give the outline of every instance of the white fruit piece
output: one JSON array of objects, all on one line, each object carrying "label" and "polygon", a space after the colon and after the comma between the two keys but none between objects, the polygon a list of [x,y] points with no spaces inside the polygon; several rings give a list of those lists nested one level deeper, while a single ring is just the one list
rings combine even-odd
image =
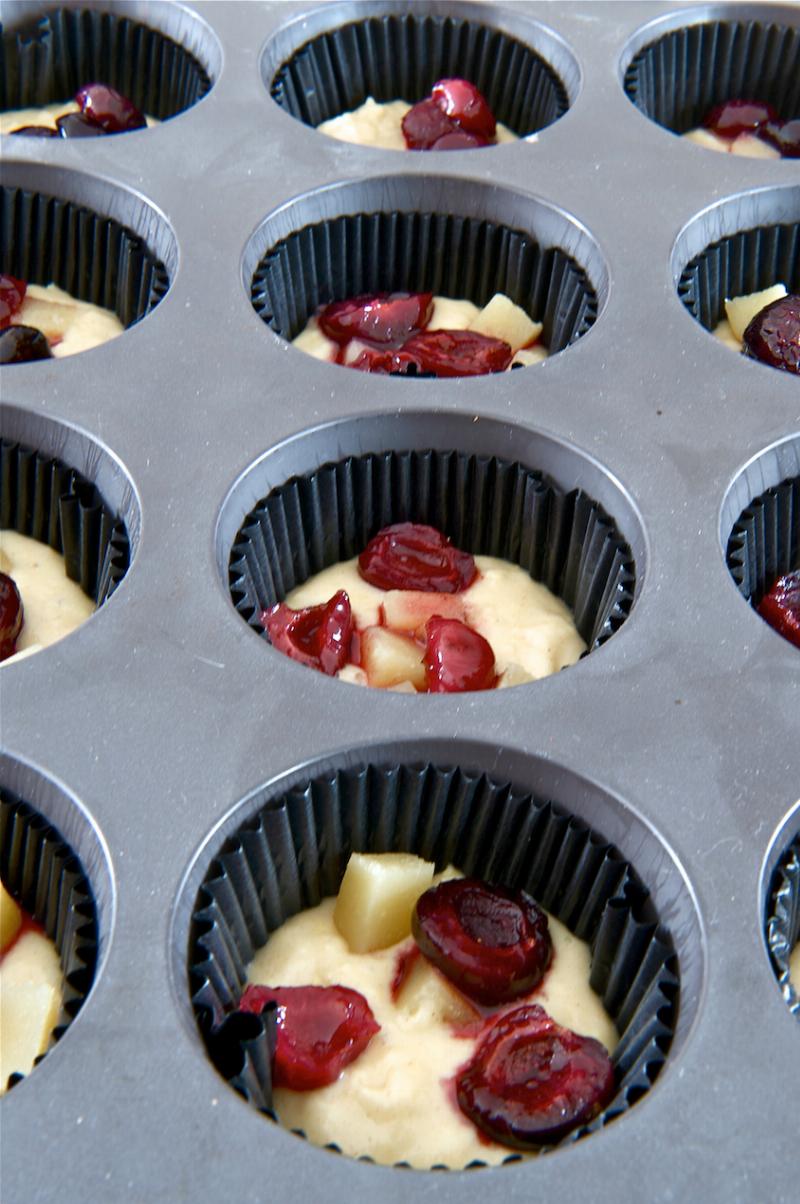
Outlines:
[{"label": "white fruit piece", "polygon": [[781,159],[781,154],[779,150],[757,136],[744,133],[734,139],[730,146],[730,153],[734,155],[751,158],[770,159]]},{"label": "white fruit piece", "polygon": [[477,1019],[479,1014],[473,1005],[432,966],[423,958],[418,958],[401,989],[396,1005],[409,1021],[425,1026],[441,1024],[466,1024]]},{"label": "white fruit piece", "polygon": [[684,133],[683,138],[701,146],[705,148],[725,153],[729,152],[730,140],[722,138],[710,131],[703,128],[697,128]]},{"label": "white fruit piece", "polygon": [[523,309],[516,305],[505,294],[499,293],[493,296],[489,302],[470,324],[469,329],[478,333],[503,340],[516,352],[537,339],[542,332],[542,324],[533,322]]},{"label": "white fruit piece", "polygon": [[387,688],[404,681],[410,681],[419,690],[425,690],[426,680],[423,650],[411,639],[379,627],[369,627],[361,634],[361,660],[368,677],[370,686]]},{"label": "white fruit piece", "polygon": [[43,983],[60,991],[62,979],[62,970],[58,954],[53,943],[47,936],[35,931],[27,931],[17,942],[3,959],[0,974],[4,988],[10,985],[38,985]]},{"label": "white fruit piece", "polygon": [[405,632],[413,632],[423,628],[428,619],[435,615],[445,618],[464,620],[465,610],[461,596],[449,594],[410,590],[392,590],[387,592],[383,600],[383,614],[385,623],[396,631]]},{"label": "white fruit piece", "polygon": [[0,1090],[4,1090],[11,1075],[15,1073],[26,1074],[30,1072],[37,1057],[46,1051],[53,1030],[58,1020],[60,1004],[60,992],[50,984],[6,983],[4,969],[0,973]]},{"label": "white fruit piece", "polygon": [[22,922],[22,913],[17,903],[3,885],[0,882],[0,951],[5,951],[15,938]]},{"label": "white fruit piece", "polygon": [[334,907],[334,923],[353,953],[364,953],[388,947],[410,936],[412,911],[417,898],[429,888],[433,879],[434,865],[414,855],[403,853],[370,854],[352,853]]},{"label": "white fruit piece", "polygon": [[734,298],[725,300],[725,308],[729,324],[734,335],[741,344],[746,329],[753,317],[769,304],[787,295],[787,288],[782,284],[776,284],[770,288]]}]

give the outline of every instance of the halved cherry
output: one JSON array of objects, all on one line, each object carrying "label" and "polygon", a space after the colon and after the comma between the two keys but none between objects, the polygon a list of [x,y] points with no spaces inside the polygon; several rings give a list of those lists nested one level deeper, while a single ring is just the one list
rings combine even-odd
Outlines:
[{"label": "halved cherry", "polygon": [[469,330],[427,330],[411,336],[403,345],[402,353],[417,362],[423,371],[433,373],[438,377],[456,377],[481,375],[503,371],[508,367],[514,354],[510,346],[502,340]]},{"label": "halved cherry", "polygon": [[277,1003],[276,1043],[273,1062],[273,1085],[299,1091],[312,1090],[333,1083],[347,1066],[357,1059],[380,1029],[366,999],[358,991],[339,985],[330,986],[270,987],[250,984],[239,1001],[239,1011],[260,1014],[269,1003]]},{"label": "halved cherry", "polygon": [[470,554],[455,547],[446,536],[433,527],[423,524],[406,522],[385,527],[371,540],[358,559],[359,574],[369,583],[381,589],[420,590],[450,594],[461,592],[471,584],[477,573],[474,559]]},{"label": "halved cherry", "polygon": [[433,87],[431,96],[449,118],[454,121],[465,131],[479,135],[488,140],[494,138],[496,131],[496,123],[494,115],[482,93],[469,81],[459,78],[439,80]]},{"label": "halved cherry", "polygon": [[463,993],[481,1004],[492,1006],[513,1000],[533,990],[541,980],[551,961],[552,944],[546,915],[525,891],[513,892],[474,879],[465,878],[448,880],[428,890],[418,899],[412,919],[412,931],[423,954]]},{"label": "halved cherry", "polygon": [[777,111],[768,103],[755,100],[733,99],[714,107],[708,114],[704,122],[704,126],[721,137],[732,139],[743,133],[757,133],[766,123],[778,120]]},{"label": "halved cherry", "polygon": [[9,131],[10,134],[44,138],[45,137],[57,137],[59,133],[50,126],[32,125],[28,125]]},{"label": "halved cherry", "polygon": [[144,116],[131,100],[107,84],[96,82],[81,87],[75,95],[75,100],[86,119],[93,124],[99,126],[108,134],[126,132],[146,127],[146,120]]},{"label": "halved cherry", "polygon": [[11,364],[53,358],[47,338],[38,328],[17,324],[0,331],[0,364]]},{"label": "halved cherry", "polygon": [[615,1089],[613,1064],[600,1041],[584,1037],[556,1024],[539,1005],[525,1005],[500,1015],[485,1032],[468,1063],[456,1075],[456,1094],[460,1109],[484,1134],[505,1145],[527,1149],[558,1141],[578,1126],[588,1123],[609,1104]]},{"label": "halved cherry", "polygon": [[757,611],[776,631],[800,649],[800,568],[779,578],[758,605]]},{"label": "halved cherry", "polygon": [[437,140],[446,134],[452,132],[458,128],[457,124],[448,118],[440,104],[432,98],[428,97],[414,105],[404,117],[402,121],[402,131],[408,148],[414,150],[429,150]]},{"label": "halved cherry", "polygon": [[16,642],[22,630],[24,618],[23,604],[14,579],[4,572],[0,572],[0,662],[16,653]]},{"label": "halved cherry", "polygon": [[429,149],[436,151],[443,151],[479,148],[490,144],[488,139],[482,135],[464,130],[456,130],[439,138]]},{"label": "halved cherry", "polygon": [[349,598],[345,590],[339,590],[327,603],[294,611],[283,602],[260,614],[260,620],[274,647],[292,659],[333,677],[347,663],[353,629],[353,620]]},{"label": "halved cherry", "polygon": [[428,693],[448,693],[492,689],[496,681],[495,661],[492,647],[485,638],[458,619],[451,619],[434,616],[425,625],[426,640],[425,665]]},{"label": "halved cherry", "polygon": [[3,272],[0,276],[0,328],[6,327],[23,303],[27,289],[27,283]]},{"label": "halved cherry", "polygon": [[754,316],[743,333],[743,349],[746,355],[759,360],[773,367],[800,376],[800,295],[789,294],[767,305]]},{"label": "halved cherry", "polygon": [[782,157],[789,158],[800,158],[800,117],[786,122],[780,121],[768,122],[758,130],[758,137],[767,142],[779,151]]},{"label": "halved cherry", "polygon": [[414,332],[422,329],[430,319],[433,307],[433,293],[413,293],[397,292],[364,295],[330,304],[321,311],[318,321],[323,333],[338,344],[356,338],[384,346],[400,346]]},{"label": "halved cherry", "polygon": [[105,136],[106,132],[102,126],[89,120],[85,114],[72,112],[59,117],[56,122],[59,136],[63,138],[79,138]]}]

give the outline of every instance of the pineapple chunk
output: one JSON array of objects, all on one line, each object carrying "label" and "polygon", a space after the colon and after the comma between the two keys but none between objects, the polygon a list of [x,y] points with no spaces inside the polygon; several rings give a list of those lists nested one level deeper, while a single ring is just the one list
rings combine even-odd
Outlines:
[{"label": "pineapple chunk", "polygon": [[0,951],[4,951],[11,944],[20,928],[22,920],[21,910],[16,902],[3,885],[0,882]]},{"label": "pineapple chunk", "polygon": [[35,931],[27,931],[17,942],[3,959],[1,974],[4,988],[13,985],[38,985],[43,983],[60,992],[62,977],[62,971],[58,953],[52,941],[44,935]]},{"label": "pineapple chunk", "polygon": [[727,319],[735,337],[741,343],[746,328],[754,316],[771,303],[787,295],[787,288],[782,284],[778,284],[766,289],[738,297],[731,300],[725,299],[725,306]]},{"label": "pineapple chunk", "polygon": [[4,973],[0,972],[0,1090],[4,1090],[12,1073],[28,1074],[32,1068],[37,1057],[46,1051],[53,1030],[58,1020],[60,1004],[59,991],[50,984],[6,983]]},{"label": "pineapple chunk", "polygon": [[397,1003],[398,1009],[411,1021],[426,1027],[441,1024],[465,1025],[479,1018],[478,1010],[428,962],[422,956],[416,962],[401,990]]},{"label": "pineapple chunk", "polygon": [[426,676],[422,649],[411,639],[379,627],[368,627],[361,635],[361,658],[371,686],[387,688],[404,681],[411,681],[416,688],[425,690]]},{"label": "pineapple chunk", "polygon": [[459,595],[410,590],[393,590],[387,592],[383,600],[383,609],[384,619],[387,625],[397,631],[412,632],[422,627],[434,615],[464,621],[465,613],[464,603]]},{"label": "pineapple chunk", "polygon": [[497,293],[470,324],[469,329],[478,333],[500,339],[507,343],[515,353],[541,336],[542,324],[533,322],[523,309],[513,303],[505,294]]},{"label": "pineapple chunk", "polygon": [[364,953],[388,947],[410,936],[412,911],[417,898],[431,885],[435,866],[416,856],[404,853],[368,854],[352,853],[334,907],[334,924],[354,953]]}]

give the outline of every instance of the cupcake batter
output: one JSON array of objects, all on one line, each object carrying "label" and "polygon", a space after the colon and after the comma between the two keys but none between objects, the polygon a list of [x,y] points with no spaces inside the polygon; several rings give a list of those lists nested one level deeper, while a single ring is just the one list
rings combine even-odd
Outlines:
[{"label": "cupcake batter", "polygon": [[23,653],[37,650],[62,638],[84,622],[95,611],[94,603],[83,591],[79,585],[66,576],[64,557],[43,543],[10,530],[1,530],[0,535],[0,569],[14,579],[23,603],[24,625],[16,645],[18,653],[1,664],[9,664]]},{"label": "cupcake batter", "polygon": [[[45,126],[57,130],[56,122],[58,118],[67,114],[80,112],[80,106],[73,100],[62,102],[52,103],[45,106],[0,112],[0,134],[9,134],[22,127],[29,126]],[[146,122],[149,128],[159,124],[158,119],[145,115]]]},{"label": "cupcake batter", "polygon": [[698,127],[687,132],[681,136],[707,149],[744,157],[767,159],[781,159],[781,154],[777,149],[755,135],[749,134],[742,134],[733,139],[723,138],[709,130],[702,127]]},{"label": "cupcake batter", "polygon": [[[399,950],[410,947],[408,939],[375,953],[353,954],[333,923],[334,899],[328,899],[317,907],[294,916],[273,934],[249,967],[248,982],[275,986],[344,985],[362,992],[381,1028],[362,1055],[331,1085],[309,1092],[275,1089],[274,1106],[283,1126],[301,1130],[318,1145],[334,1142],[350,1156],[368,1155],[383,1165],[405,1160],[420,1170],[443,1164],[456,1170],[475,1160],[497,1165],[515,1152],[479,1137],[476,1128],[460,1111],[446,1081],[471,1056],[476,1038],[454,1036],[442,998],[442,978],[422,957],[395,1004],[390,991]],[[601,1041],[609,1051],[617,1045],[617,1033],[601,1002],[589,986],[590,948],[549,916],[555,958],[541,986],[528,998],[542,1005],[558,1023]],[[412,992],[404,1003],[405,990]]]},{"label": "cupcake batter", "polygon": [[25,915],[4,887],[0,884],[0,918],[2,922],[2,952],[0,956],[0,1094],[5,1093],[11,1074],[28,1074],[33,1068],[35,1061],[48,1047],[52,1031],[58,1021],[62,997],[62,969],[55,946],[38,925]]},{"label": "cupcake batter", "polygon": [[11,317],[10,324],[34,327],[42,332],[47,339],[53,356],[59,358],[96,347],[115,338],[125,331],[121,321],[113,311],[79,300],[53,284],[45,286],[28,283],[25,297],[20,307]]},{"label": "cupcake batter", "polygon": [[[402,130],[402,120],[413,106],[402,99],[384,103],[377,102],[369,96],[364,103],[355,109],[327,120],[316,127],[318,131],[341,141],[383,149],[406,151],[408,149]],[[495,139],[498,144],[520,140],[517,135],[497,121]]]}]

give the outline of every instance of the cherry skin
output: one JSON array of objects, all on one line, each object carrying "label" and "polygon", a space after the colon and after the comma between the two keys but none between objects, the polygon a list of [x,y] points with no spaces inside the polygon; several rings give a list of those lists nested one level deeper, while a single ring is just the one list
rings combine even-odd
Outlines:
[{"label": "cherry skin", "polygon": [[470,149],[484,147],[490,144],[489,140],[482,135],[464,130],[456,130],[441,137],[429,148],[434,151],[440,151]]},{"label": "cherry skin", "polygon": [[340,589],[327,603],[294,611],[283,602],[261,613],[260,620],[275,648],[293,660],[331,676],[335,675],[347,662],[354,627],[350,602],[346,591]]},{"label": "cherry skin", "polygon": [[714,107],[707,115],[704,123],[705,127],[721,137],[732,139],[743,133],[756,134],[766,123],[778,120],[778,115],[775,109],[768,103],[754,100],[734,99]]},{"label": "cherry skin", "polygon": [[92,122],[82,113],[69,113],[58,118],[56,122],[60,138],[79,138],[105,136],[106,132],[101,126]]},{"label": "cherry skin", "polygon": [[588,1123],[608,1105],[615,1091],[614,1070],[607,1052],[598,1040],[581,1036],[556,1024],[539,1005],[525,1005],[501,1014],[482,1036],[469,1062],[456,1073],[457,1103],[466,1116],[491,1138],[507,1146],[528,1149],[558,1141],[578,1126]]},{"label": "cherry skin", "polygon": [[430,319],[433,308],[433,295],[429,293],[410,293],[398,292],[364,295],[327,305],[319,315],[319,325],[325,335],[337,343],[344,343],[354,338],[385,346],[400,346],[414,332],[422,329]]},{"label": "cherry skin", "polygon": [[800,568],[779,578],[768,593],[762,599],[757,608],[758,613],[782,636],[800,649]]},{"label": "cherry skin", "polygon": [[553,956],[547,917],[530,896],[522,891],[516,893],[475,879],[465,878],[448,880],[428,890],[418,899],[412,919],[412,932],[423,954],[463,993],[480,1004],[493,1007],[531,992],[543,978]]},{"label": "cherry skin", "polygon": [[460,592],[472,584],[477,574],[474,558],[470,554],[455,547],[441,532],[430,526],[412,523],[400,523],[384,528],[368,544],[357,560],[360,577],[380,589],[419,590],[451,594]]},{"label": "cherry skin", "polygon": [[0,364],[11,364],[52,358],[52,353],[45,335],[36,328],[23,325],[12,325],[5,329],[0,331]]},{"label": "cherry skin", "polygon": [[428,620],[425,627],[426,637],[425,665],[427,688],[429,693],[448,693],[492,689],[496,683],[495,661],[491,646],[485,638],[458,619],[450,619],[434,616]]},{"label": "cherry skin", "polygon": [[743,333],[743,350],[748,357],[757,359],[773,367],[800,376],[800,295],[789,294],[769,304],[753,317]]},{"label": "cherry skin", "polygon": [[93,124],[99,126],[108,134],[127,132],[146,127],[146,119],[133,102],[113,88],[106,84],[96,82],[83,86],[75,95],[75,100],[86,119]]},{"label": "cherry skin", "polygon": [[439,138],[458,129],[457,123],[449,119],[440,104],[429,96],[412,107],[402,120],[402,129],[408,150],[429,150]]},{"label": "cherry skin", "polygon": [[43,138],[58,137],[58,132],[49,126],[29,125],[12,130],[9,134]]},{"label": "cherry skin", "polygon": [[482,375],[504,371],[509,365],[514,355],[511,347],[501,340],[469,330],[427,330],[411,336],[403,345],[402,352],[418,364],[422,372],[431,372],[438,377],[454,377]]},{"label": "cherry skin", "polygon": [[4,572],[0,572],[0,662],[16,653],[16,642],[22,630],[24,619],[23,605],[16,584],[12,578]]},{"label": "cherry skin", "polygon": [[482,137],[488,140],[494,138],[496,131],[496,120],[485,98],[473,84],[461,78],[439,80],[432,89],[431,96],[450,119],[456,121],[462,130]]},{"label": "cherry skin", "polygon": [[800,158],[800,117],[786,122],[777,121],[766,123],[758,132],[758,137],[767,142],[780,152],[781,156],[785,158]]},{"label": "cherry skin", "polygon": [[276,1043],[273,1062],[273,1085],[299,1091],[312,1090],[335,1082],[345,1067],[357,1059],[380,1029],[366,1000],[359,992],[340,985],[328,986],[276,987],[249,985],[239,1001],[239,1011],[260,1014],[269,1003],[277,1003]]},{"label": "cherry skin", "polygon": [[3,272],[0,276],[0,328],[7,327],[12,316],[17,313],[23,302],[28,288],[25,282]]}]

